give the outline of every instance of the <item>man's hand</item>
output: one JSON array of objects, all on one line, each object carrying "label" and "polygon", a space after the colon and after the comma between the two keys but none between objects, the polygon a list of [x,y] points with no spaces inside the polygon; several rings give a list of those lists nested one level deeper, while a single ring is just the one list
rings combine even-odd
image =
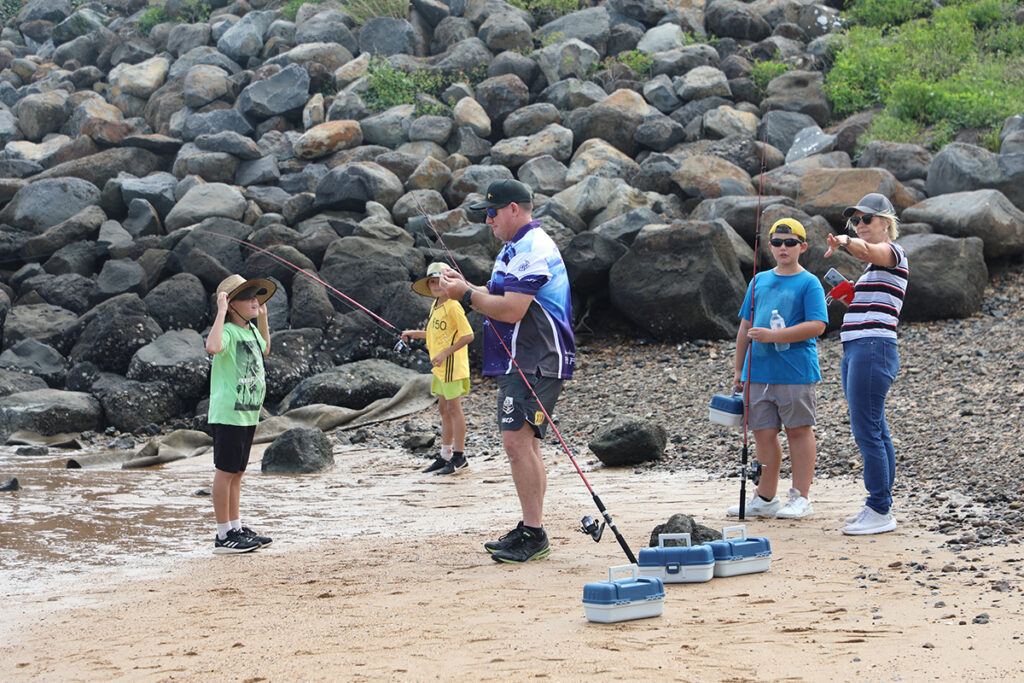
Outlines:
[{"label": "man's hand", "polygon": [[454,270],[450,269],[443,272],[439,280],[439,284],[450,299],[457,300],[470,288],[469,284],[461,274]]}]

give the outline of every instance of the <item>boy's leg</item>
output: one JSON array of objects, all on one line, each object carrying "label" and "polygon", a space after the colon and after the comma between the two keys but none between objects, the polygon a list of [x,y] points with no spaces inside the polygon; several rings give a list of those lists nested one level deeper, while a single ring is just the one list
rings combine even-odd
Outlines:
[{"label": "boy's leg", "polygon": [[813,479],[816,457],[816,442],[812,426],[806,426],[786,429],[789,445],[792,473],[792,488],[799,490],[802,497],[809,498],[809,489]]},{"label": "boy's leg", "polygon": [[241,471],[231,475],[229,490],[229,500],[228,507],[229,521],[236,521],[240,520],[240,488],[242,477],[245,471]]},{"label": "boy's leg", "polygon": [[215,474],[213,484],[211,491],[215,513],[216,523],[225,525],[229,523],[230,490],[234,474],[220,470],[215,470]]},{"label": "boy's leg", "polygon": [[782,456],[781,444],[778,438],[779,429],[761,429],[754,431],[754,435],[756,447],[756,457],[762,466],[760,481],[756,489],[757,494],[768,500],[775,498],[777,492]]},{"label": "boy's leg", "polygon": [[452,433],[452,441],[446,441],[446,443],[453,443],[453,451],[463,452],[465,446],[466,426],[464,414],[462,406],[462,397],[460,396],[447,401],[448,407],[448,415]]},{"label": "boy's leg", "polygon": [[442,428],[442,443],[445,445],[451,445],[453,442],[453,428],[451,412],[451,400],[445,398],[444,396],[438,395],[438,406],[441,418]]}]

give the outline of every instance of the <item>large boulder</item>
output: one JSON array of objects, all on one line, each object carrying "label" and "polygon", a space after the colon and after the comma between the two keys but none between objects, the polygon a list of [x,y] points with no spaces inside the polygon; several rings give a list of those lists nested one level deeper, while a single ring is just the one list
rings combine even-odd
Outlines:
[{"label": "large boulder", "polygon": [[967,318],[980,310],[988,275],[988,271],[983,257],[981,240],[975,237],[960,239],[934,234],[915,234],[902,237],[899,242],[905,249],[910,267],[910,273],[902,315],[905,320],[923,321],[947,318]]},{"label": "large boulder", "polygon": [[95,184],[76,178],[56,178],[47,180],[36,181],[19,190],[0,213],[0,223],[6,224],[17,229],[35,233],[39,233],[75,215],[87,207],[99,204],[100,190]]},{"label": "large boulder", "polygon": [[304,378],[328,368],[330,364],[320,351],[325,323],[320,329],[308,328],[284,330],[272,333],[270,351],[264,360],[267,390],[266,395],[266,403],[277,403]]},{"label": "large boulder", "polygon": [[705,17],[706,29],[716,36],[722,38],[731,38],[748,41],[762,41],[771,34],[772,27],[754,8],[742,2],[735,0],[720,0],[714,3],[709,2]]},{"label": "large boulder", "polygon": [[292,64],[270,77],[252,84],[245,88],[239,96],[235,106],[244,115],[260,120],[300,111],[307,103],[310,80],[309,71],[298,65]]},{"label": "large boulder", "polygon": [[1024,210],[1024,154],[1001,155],[990,152],[986,149],[965,143],[954,142],[946,146],[933,158],[927,174],[927,188],[929,196],[983,189],[998,189],[1019,209]]},{"label": "large boulder", "polygon": [[365,210],[367,201],[376,201],[390,209],[405,192],[400,179],[391,171],[376,163],[367,161],[347,163],[331,169],[316,186],[316,206],[322,209],[337,209],[361,212]]},{"label": "large boulder", "polygon": [[11,308],[4,322],[4,344],[6,348],[24,339],[35,339],[54,348],[63,353],[67,351],[68,343],[78,319],[75,313],[62,307],[48,304],[23,304]]},{"label": "large boulder", "polygon": [[181,412],[181,403],[175,391],[167,382],[159,381],[145,383],[132,380],[123,381],[97,392],[105,413],[107,423],[119,430],[129,432],[141,429],[151,424],[160,424],[178,417]]},{"label": "large boulder", "polygon": [[726,339],[735,336],[738,323],[737,317],[746,289],[739,263],[726,226],[702,221],[684,221],[672,224],[649,225],[638,234],[630,249],[610,270],[609,287],[612,303],[618,311],[650,335],[665,339]]},{"label": "large boulder", "polygon": [[899,180],[926,179],[934,157],[926,148],[916,144],[879,141],[871,141],[861,152],[858,162],[858,167],[880,167],[888,170]]},{"label": "large boulder", "polygon": [[[371,310],[380,310],[387,300],[382,287],[393,282],[407,282],[420,275],[425,265],[423,255],[418,250],[395,242],[359,237],[345,237],[332,243],[325,254],[321,269],[322,278]],[[335,298],[335,308],[343,313],[351,310],[350,304]]]},{"label": "large boulder", "polygon": [[407,20],[390,17],[375,17],[366,21],[358,33],[359,46],[360,52],[373,55],[386,56],[400,54],[415,55],[418,41],[415,29]]},{"label": "large boulder", "polygon": [[40,389],[8,395],[0,404],[0,442],[5,441],[12,432],[22,430],[32,431],[45,435],[102,430],[104,425],[102,408],[99,401],[90,394],[52,389]]},{"label": "large boulder", "polygon": [[782,110],[807,114],[820,126],[826,126],[831,118],[831,106],[822,86],[822,77],[820,73],[795,70],[784,73],[771,80],[766,89],[767,95],[760,105],[762,113],[772,110]]},{"label": "large boulder", "polygon": [[51,388],[63,388],[66,374],[65,359],[56,349],[33,339],[26,339],[17,343],[0,353],[0,368],[36,376],[44,380]]},{"label": "large boulder", "polygon": [[1024,251],[1024,211],[1013,205],[1002,192],[994,189],[944,194],[927,199],[906,209],[900,218],[905,222],[928,223],[936,232],[952,237],[980,237],[984,244],[984,257],[989,259],[1020,254]]},{"label": "large boulder", "polygon": [[191,330],[173,330],[165,333],[150,343],[138,349],[129,364],[126,377],[146,383],[158,381],[166,382],[182,400],[196,399],[208,393],[209,383],[210,358],[205,349],[205,342],[198,332]]},{"label": "large boulder", "polygon": [[0,368],[0,398],[8,396],[12,394],[42,389],[46,389],[47,385],[46,381],[39,377],[26,373],[20,371]]},{"label": "large boulder", "polygon": [[628,466],[659,459],[663,456],[667,440],[667,433],[662,425],[635,417],[623,415],[618,417],[610,424],[600,428],[594,438],[588,443],[589,448],[605,466]]},{"label": "large boulder", "polygon": [[161,168],[162,162],[158,155],[140,147],[121,147],[103,150],[93,154],[61,163],[42,172],[35,178],[41,181],[53,179],[64,181],[78,178],[99,188],[103,188],[107,182],[122,172],[126,172],[137,177],[143,177]]},{"label": "large boulder", "polygon": [[607,285],[609,271],[616,261],[624,255],[627,249],[623,243],[593,231],[585,231],[574,236],[567,247],[562,253],[570,283],[574,292],[584,295],[604,289]]},{"label": "large boulder", "polygon": [[274,440],[264,452],[261,463],[261,472],[268,473],[299,474],[318,472],[329,469],[334,466],[333,447],[329,438],[320,429],[304,428],[295,428],[286,431]]},{"label": "large boulder", "polygon": [[143,299],[150,315],[163,330],[190,329],[200,331],[204,329],[207,323],[208,295],[201,281],[195,275],[188,273],[178,273],[167,279],[160,282],[147,293]]},{"label": "large boulder", "polygon": [[204,183],[192,187],[166,216],[165,227],[169,233],[179,228],[199,223],[208,218],[217,217],[239,220],[243,217],[247,206],[245,198],[235,187],[221,183]]},{"label": "large boulder", "polygon": [[281,401],[281,412],[308,405],[320,403],[356,409],[361,409],[378,399],[391,397],[408,381],[418,375],[415,371],[378,359],[370,359],[342,365],[304,380]]},{"label": "large boulder", "polygon": [[102,370],[124,375],[135,352],[161,335],[163,331],[152,318],[145,314],[145,306],[135,294],[124,294],[98,305],[82,318],[84,327],[70,353],[70,359],[74,362],[90,361]]}]

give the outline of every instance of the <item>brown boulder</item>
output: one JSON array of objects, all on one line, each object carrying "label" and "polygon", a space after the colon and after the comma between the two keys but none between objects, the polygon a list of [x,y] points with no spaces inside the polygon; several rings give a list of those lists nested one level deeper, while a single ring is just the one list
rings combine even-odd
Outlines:
[{"label": "brown boulder", "polygon": [[802,176],[798,196],[799,207],[811,215],[821,214],[834,225],[842,225],[845,221],[842,214],[845,209],[856,204],[861,198],[870,193],[880,193],[889,198],[898,212],[916,203],[914,199],[888,170],[876,168],[866,169],[817,169],[809,171]]}]

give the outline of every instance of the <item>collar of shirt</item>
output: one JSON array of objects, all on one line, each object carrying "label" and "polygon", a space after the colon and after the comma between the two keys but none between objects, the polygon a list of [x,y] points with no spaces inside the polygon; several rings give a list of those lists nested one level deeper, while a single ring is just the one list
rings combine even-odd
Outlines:
[{"label": "collar of shirt", "polygon": [[522,226],[516,233],[510,241],[505,244],[511,244],[517,242],[521,239],[531,230],[540,226],[540,220],[536,219],[529,222]]}]

